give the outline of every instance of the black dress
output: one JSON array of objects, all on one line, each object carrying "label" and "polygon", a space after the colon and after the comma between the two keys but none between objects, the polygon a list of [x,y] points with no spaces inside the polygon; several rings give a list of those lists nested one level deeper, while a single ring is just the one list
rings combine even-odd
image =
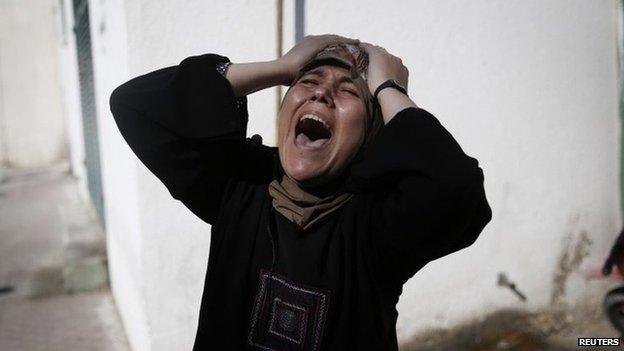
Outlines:
[{"label": "black dress", "polygon": [[179,66],[165,68],[134,79],[117,88],[111,96],[111,109],[122,135],[139,158],[164,184],[172,195],[212,227],[209,259],[194,350],[396,350],[396,305],[404,283],[428,262],[471,245],[491,218],[491,211],[484,194],[483,173],[476,159],[467,156],[436,118],[422,109],[410,108],[401,111],[383,128],[363,159],[352,166],[346,184],[354,196],[336,212],[321,223],[304,232],[272,208],[267,184],[281,173],[276,147],[263,146],[259,136],[246,138],[247,111],[245,98],[239,105],[228,81],[215,70],[216,65],[229,59],[223,56],[209,54],[185,59]]}]

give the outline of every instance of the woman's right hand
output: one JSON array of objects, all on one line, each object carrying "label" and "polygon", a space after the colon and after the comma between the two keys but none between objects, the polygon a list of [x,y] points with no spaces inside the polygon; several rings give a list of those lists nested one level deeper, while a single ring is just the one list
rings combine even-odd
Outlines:
[{"label": "woman's right hand", "polygon": [[306,36],[290,50],[276,61],[280,68],[281,69],[285,70],[284,75],[289,80],[283,84],[289,85],[295,77],[301,67],[315,56],[320,50],[324,49],[328,45],[345,43],[358,45],[360,40],[329,34],[323,35],[312,35]]},{"label": "woman's right hand", "polygon": [[261,62],[243,63],[234,63],[228,68],[226,76],[230,83],[236,97],[247,95],[260,90],[278,85],[290,85],[301,67],[315,56],[319,51],[332,44],[343,43],[359,44],[359,40],[356,40],[335,35],[321,35],[317,36],[306,36],[288,52],[279,58],[275,60]]}]

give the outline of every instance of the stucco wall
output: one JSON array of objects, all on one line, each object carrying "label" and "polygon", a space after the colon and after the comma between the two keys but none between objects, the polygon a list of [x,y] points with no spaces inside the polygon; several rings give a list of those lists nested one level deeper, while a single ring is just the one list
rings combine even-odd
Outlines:
[{"label": "stucco wall", "polygon": [[68,157],[72,172],[80,181],[80,190],[85,199],[88,195],[85,176],[85,151],[83,137],[79,81],[77,63],[75,34],[72,29],[74,25],[72,2],[67,0],[58,3],[58,7],[56,12],[57,16],[58,30],[60,34],[60,68],[61,98],[64,117],[66,138],[68,145]]},{"label": "stucco wall", "polygon": [[59,36],[56,18],[56,2],[52,0],[2,0],[0,4],[0,166],[24,169],[29,169],[47,166],[62,160],[66,157],[66,148],[61,97],[61,86],[59,70]]},{"label": "stucco wall", "polygon": [[109,110],[109,98],[114,88],[130,78],[128,68],[125,2],[121,0],[89,1],[92,48],[95,82],[96,106],[98,125],[103,192],[105,203],[107,242],[111,287],[130,342],[134,350],[151,350],[150,322],[146,309],[147,303],[144,259],[145,255],[145,238],[140,219],[140,204],[138,161],[120,134]]},{"label": "stucco wall", "polygon": [[[90,7],[96,86],[96,102],[99,122],[108,242],[111,285],[132,347],[136,350],[191,350],[195,335],[208,253],[210,227],[192,214],[181,204],[172,199],[164,187],[134,156],[121,137],[108,110],[108,98],[113,89],[124,81],[155,69],[177,64],[188,56],[212,52],[227,56],[233,61],[266,60],[275,57],[275,14],[274,3],[240,1],[210,5],[198,0],[181,2],[108,0],[90,2]],[[275,90],[267,90],[250,97],[250,113],[253,117],[248,132],[262,134],[268,144],[274,140]]]},{"label": "stucco wall", "polygon": [[[410,95],[418,104],[432,112],[451,131],[467,153],[477,158],[485,173],[487,195],[493,210],[493,219],[474,246],[429,264],[406,284],[400,303],[398,330],[401,341],[430,326],[448,326],[505,307],[536,309],[554,303],[573,302],[600,292],[594,283],[584,281],[577,265],[566,268],[566,258],[574,255],[575,248],[590,253],[583,261],[598,260],[605,254],[620,224],[618,175],[619,135],[617,69],[617,10],[615,1],[443,1],[403,1],[381,6],[378,1],[341,1],[306,1],[306,33],[338,33],[381,45],[401,57],[410,70]],[[136,159],[120,136],[108,110],[108,97],[113,88],[125,80],[158,68],[178,63],[187,56],[211,52],[228,56],[235,62],[273,59],[275,54],[275,2],[242,0],[229,2],[142,0],[103,0],[90,2],[97,105],[112,289],[134,350],[190,349],[194,339],[209,245],[209,227],[172,198],[161,183]],[[274,144],[275,90],[271,89],[249,96],[250,134],[260,133],[268,144]],[[284,51],[292,46],[294,34],[294,1],[284,1]],[[505,272],[529,298],[525,304],[509,292],[496,286],[497,273]]]},{"label": "stucco wall", "polygon": [[[141,166],[139,170],[139,197],[142,234],[145,240],[143,263],[145,268],[147,313],[150,324],[150,334],[153,350],[190,349],[194,340],[209,246],[210,227],[190,213],[181,203],[172,201],[169,194],[147,169]],[[266,60],[274,57],[275,48],[274,21],[275,15],[274,2],[252,1],[237,1],[206,4],[201,0],[174,3],[170,1],[153,1],[127,2],[129,72],[131,77],[151,70],[178,63],[187,56],[212,52],[227,56],[233,61]],[[267,90],[249,98],[251,120],[248,133],[259,133],[269,142],[273,140],[274,117],[276,113],[274,91]]]},{"label": "stucco wall", "polygon": [[[410,71],[409,92],[416,103],[432,112],[457,139],[467,153],[477,158],[484,170],[486,193],[493,210],[493,219],[474,246],[430,264],[407,283],[399,304],[398,332],[401,340],[428,326],[445,326],[504,307],[537,308],[556,302],[574,301],[592,292],[593,283],[585,282],[576,266],[567,276],[562,270],[565,251],[586,247],[591,261],[605,254],[620,226],[618,176],[619,135],[617,69],[617,3],[613,1],[403,1],[381,8],[378,1],[307,1],[307,33],[338,33],[381,45],[402,58]],[[528,303],[522,303],[511,292],[496,286],[498,272],[505,272],[528,297]],[[555,293],[557,286],[566,286],[565,294]]]}]

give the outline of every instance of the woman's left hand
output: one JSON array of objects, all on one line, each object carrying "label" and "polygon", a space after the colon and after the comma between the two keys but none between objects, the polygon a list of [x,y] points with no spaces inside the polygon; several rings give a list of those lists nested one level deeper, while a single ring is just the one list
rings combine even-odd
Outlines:
[{"label": "woman's left hand", "polygon": [[369,89],[372,94],[379,85],[390,79],[396,80],[400,84],[407,89],[409,71],[403,64],[401,58],[400,58],[389,53],[382,47],[363,42],[358,45],[368,53],[369,59],[369,63],[367,73],[367,78]]},{"label": "woman's left hand", "polygon": [[[369,59],[369,63],[367,71],[367,80],[369,89],[372,95],[378,87],[384,82],[391,79],[395,80],[407,90],[409,71],[403,64],[400,58],[387,52],[384,48],[367,43],[360,43],[360,47],[368,53]],[[383,89],[377,97],[385,125],[398,114],[401,110],[411,107],[417,108],[417,105],[411,100],[409,96],[395,89]]]}]

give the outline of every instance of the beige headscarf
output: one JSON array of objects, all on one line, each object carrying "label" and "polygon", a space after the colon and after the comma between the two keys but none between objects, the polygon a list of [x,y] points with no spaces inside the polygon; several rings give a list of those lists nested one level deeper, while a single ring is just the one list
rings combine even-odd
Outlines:
[{"label": "beige headscarf", "polygon": [[273,198],[273,206],[276,210],[298,226],[304,230],[306,230],[320,222],[326,217],[338,209],[352,197],[352,194],[346,193],[342,193],[338,195],[331,195],[324,197],[318,197],[307,192],[301,189],[293,179],[286,175],[284,175],[281,182],[274,180],[269,185],[269,193]]},{"label": "beige headscarf", "polygon": [[[337,190],[336,194],[320,197],[313,195],[300,188],[296,182],[285,173],[280,181],[274,180],[269,184],[269,194],[273,197],[272,205],[276,210],[305,231],[318,223],[337,210],[351,198],[352,194]],[[299,80],[303,74],[313,68],[323,64],[330,64],[344,66],[351,71],[352,78],[363,99],[367,114],[365,140],[354,160],[358,159],[374,137],[383,124],[379,108],[374,102],[366,81],[366,72],[368,65],[368,54],[356,45],[347,44],[329,45],[322,50],[311,60],[303,66],[293,81],[291,86]]]}]

